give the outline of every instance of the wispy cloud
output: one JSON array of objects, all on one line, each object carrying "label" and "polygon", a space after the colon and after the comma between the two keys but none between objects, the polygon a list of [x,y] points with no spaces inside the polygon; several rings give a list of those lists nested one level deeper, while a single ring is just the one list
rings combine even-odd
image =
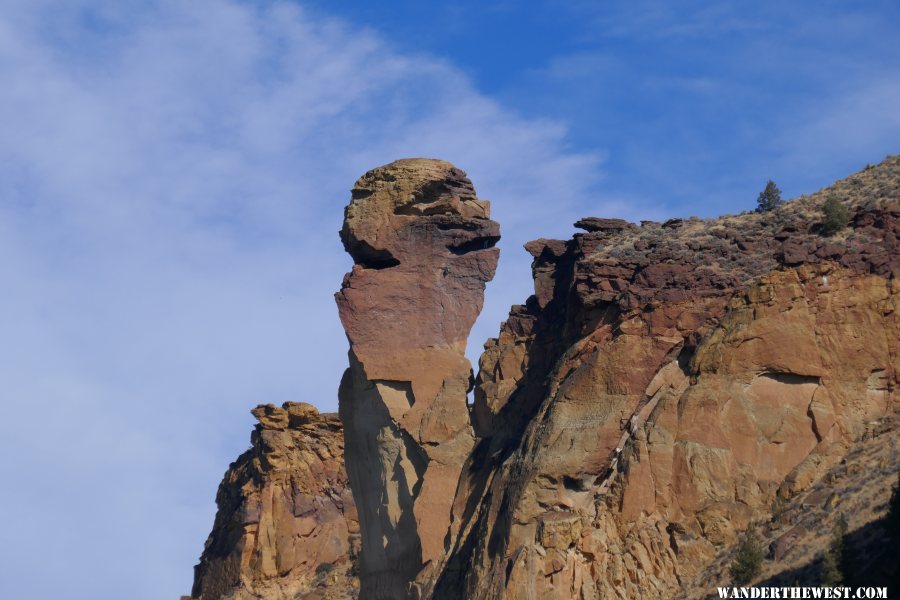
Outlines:
[{"label": "wispy cloud", "polygon": [[569,7],[594,16],[594,28],[601,30],[604,36],[630,38],[693,38],[712,35],[721,36],[767,30],[771,25],[756,9],[724,3],[708,3],[689,0],[676,2],[661,0],[638,0],[625,4],[612,4],[601,8],[596,3],[577,1]]},{"label": "wispy cloud", "polygon": [[775,178],[789,196],[810,191],[896,150],[900,129],[896,126],[891,102],[900,71],[900,47],[894,41],[900,14],[896,3],[788,3],[764,0],[752,4],[643,0],[632,3],[573,2],[562,9],[581,18],[572,37],[579,40],[577,48],[560,51],[527,71],[503,93],[510,103],[525,98],[544,115],[565,115],[580,125],[573,133],[577,143],[608,148],[606,192],[643,200],[652,206],[665,205],[672,214],[709,216],[751,208],[757,192],[768,178]]},{"label": "wispy cloud", "polygon": [[873,163],[884,157],[875,153],[879,151],[884,154],[897,153],[900,136],[900,72],[886,72],[879,78],[864,82],[860,87],[846,90],[841,94],[813,107],[795,123],[791,129],[777,135],[777,144],[784,156],[787,167],[820,173],[840,165],[848,155],[862,157],[868,155]]},{"label": "wispy cloud", "polygon": [[347,348],[331,298],[349,264],[336,236],[352,181],[369,168],[405,156],[439,156],[468,170],[483,197],[491,198],[505,234],[501,271],[474,339],[494,334],[510,303],[523,301],[529,292],[528,258],[518,246],[538,234],[566,236],[587,198],[596,199],[599,157],[570,151],[560,123],[524,119],[475,91],[462,73],[433,58],[402,55],[377,35],[328,19],[313,19],[293,3],[220,0],[97,3],[41,0],[27,3],[3,2],[0,34],[0,264],[5,293],[0,298],[0,372],[6,416],[0,428],[6,458],[0,473],[11,489],[0,502],[10,522],[0,564],[6,597],[171,599],[189,590],[191,571],[211,522],[215,487],[228,462],[246,445],[252,404],[296,399],[332,409]]}]

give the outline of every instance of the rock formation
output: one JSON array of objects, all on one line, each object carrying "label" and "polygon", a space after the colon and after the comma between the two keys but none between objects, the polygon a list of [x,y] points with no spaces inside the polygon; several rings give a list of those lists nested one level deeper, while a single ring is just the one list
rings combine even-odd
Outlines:
[{"label": "rock formation", "polygon": [[[351,345],[350,366],[339,390],[348,472],[360,514],[362,598],[502,599],[701,598],[728,581],[727,567],[738,532],[755,522],[775,559],[762,569],[765,581],[818,585],[818,558],[840,509],[850,518],[850,548],[879,543],[888,482],[897,480],[900,412],[895,392],[900,371],[900,157],[892,157],[830,187],[766,213],[633,224],[619,219],[583,218],[573,240],[537,240],[525,245],[533,257],[534,295],[523,305],[513,307],[497,338],[486,342],[475,381],[473,406],[465,406],[470,374],[462,350],[497,260],[497,227],[462,172],[438,161],[401,161],[369,172],[355,186],[341,238],[356,263],[337,298]],[[234,534],[197,571],[210,583],[235,580],[236,562]],[[236,492],[234,465],[220,491],[217,531],[250,531],[223,497]],[[822,204],[833,195],[850,211],[849,226],[831,236],[822,232]],[[869,547],[867,573],[875,573],[892,554]],[[254,565],[240,575],[247,581],[260,576]]]},{"label": "rock formation", "polygon": [[[608,219],[584,219],[577,224],[588,231],[569,241],[539,240],[525,246],[534,257],[535,294],[525,306],[514,307],[498,339],[489,341],[481,361],[473,411],[480,437],[461,479],[453,516],[464,523],[433,596],[437,598],[666,598],[709,594],[703,568],[727,551],[749,522],[767,518],[776,495],[789,500],[804,491],[864,435],[868,427],[898,410],[894,395],[900,361],[897,277],[900,273],[900,159],[895,157],[813,196],[801,198],[776,211],[707,220],[681,220],[635,225]],[[843,201],[852,214],[851,227],[833,238],[820,235],[823,202],[832,193]]]},{"label": "rock formation", "polygon": [[350,362],[339,391],[340,415],[345,427],[346,462],[352,488],[358,504],[363,548],[360,567],[362,598],[373,600],[413,597],[422,593],[421,587],[439,568],[451,528],[450,513],[460,471],[475,442],[466,401],[472,380],[471,367],[464,354],[468,334],[482,306],[485,284],[493,277],[498,258],[499,226],[489,219],[489,203],[478,199],[465,173],[443,161],[416,159],[398,161],[370,171],[355,183],[340,238],[355,262],[336,297],[342,322],[350,342]]},{"label": "rock formation", "polygon": [[326,600],[356,598],[355,562],[359,548],[358,519],[343,464],[343,429],[336,414],[321,414],[310,404],[289,402],[282,406],[260,405],[252,411],[259,421],[251,439],[252,447],[231,464],[219,488],[216,500],[218,507],[215,523],[196,570],[192,598],[200,600]]}]

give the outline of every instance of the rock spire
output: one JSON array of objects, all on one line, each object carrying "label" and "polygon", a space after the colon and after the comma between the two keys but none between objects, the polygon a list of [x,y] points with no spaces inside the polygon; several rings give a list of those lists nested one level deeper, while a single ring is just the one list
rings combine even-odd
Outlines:
[{"label": "rock spire", "polygon": [[345,248],[355,262],[336,297],[340,315],[350,343],[349,362],[339,392],[341,418],[345,426],[346,464],[360,519],[362,550],[360,569],[362,600],[376,600],[418,597],[421,583],[440,566],[445,548],[453,536],[450,517],[460,471],[475,442],[466,397],[473,384],[471,365],[464,355],[467,337],[481,309],[485,284],[493,277],[498,259],[499,225],[489,218],[489,203],[478,198],[466,174],[449,163],[437,160],[405,159],[371,170],[355,183],[340,234]]}]

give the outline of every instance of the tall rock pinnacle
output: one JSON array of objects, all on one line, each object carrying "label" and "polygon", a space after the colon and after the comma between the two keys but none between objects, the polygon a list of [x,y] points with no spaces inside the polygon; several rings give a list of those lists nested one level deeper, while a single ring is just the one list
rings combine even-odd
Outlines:
[{"label": "tall rock pinnacle", "polygon": [[452,537],[450,514],[460,472],[475,442],[465,398],[472,385],[471,365],[464,355],[467,336],[482,307],[485,284],[494,276],[500,250],[493,247],[499,238],[499,224],[489,219],[489,203],[478,199],[466,173],[441,160],[405,159],[371,170],[356,182],[340,236],[355,264],[336,296],[340,316],[350,342],[349,365],[340,386],[340,415],[345,427],[347,471],[359,513],[362,538],[361,571],[361,599],[366,600],[417,598],[418,583],[440,566],[445,547]]}]

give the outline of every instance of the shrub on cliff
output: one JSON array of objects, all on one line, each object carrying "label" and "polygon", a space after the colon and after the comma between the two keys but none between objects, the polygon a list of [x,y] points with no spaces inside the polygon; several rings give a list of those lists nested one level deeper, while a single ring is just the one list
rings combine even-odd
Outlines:
[{"label": "shrub on cliff", "polygon": [[750,524],[739,540],[736,553],[729,570],[735,585],[745,585],[754,579],[760,574],[764,552],[762,542],[753,524]]},{"label": "shrub on cliff", "polygon": [[831,542],[823,558],[822,569],[822,586],[834,587],[841,585],[845,580],[846,563],[845,548],[845,539],[848,529],[848,522],[842,513],[833,529]]},{"label": "shrub on cliff", "polygon": [[787,511],[789,502],[784,497],[777,493],[771,505],[772,522],[779,522]]},{"label": "shrub on cliff", "polygon": [[887,515],[885,521],[886,529],[891,539],[900,543],[900,474],[898,474],[897,484],[893,487]]},{"label": "shrub on cliff", "polygon": [[823,232],[827,235],[831,235],[846,227],[849,221],[849,214],[845,205],[834,195],[830,195],[823,205],[824,220],[823,227]]},{"label": "shrub on cliff", "polygon": [[783,205],[784,201],[781,197],[781,191],[772,180],[768,180],[764,190],[759,195],[757,199],[757,212],[768,212]]}]

